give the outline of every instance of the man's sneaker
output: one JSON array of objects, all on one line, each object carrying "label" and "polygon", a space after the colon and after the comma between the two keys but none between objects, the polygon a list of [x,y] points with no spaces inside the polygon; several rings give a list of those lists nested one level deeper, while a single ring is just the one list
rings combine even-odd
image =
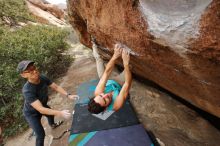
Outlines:
[{"label": "man's sneaker", "polygon": [[64,121],[59,121],[51,125],[51,128],[54,129],[58,127],[63,124]]}]

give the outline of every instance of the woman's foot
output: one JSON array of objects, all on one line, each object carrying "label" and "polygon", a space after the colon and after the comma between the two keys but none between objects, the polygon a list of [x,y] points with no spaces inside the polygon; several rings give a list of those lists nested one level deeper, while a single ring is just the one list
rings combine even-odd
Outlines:
[{"label": "woman's foot", "polygon": [[51,125],[51,128],[54,129],[58,127],[63,124],[64,121],[59,121]]}]

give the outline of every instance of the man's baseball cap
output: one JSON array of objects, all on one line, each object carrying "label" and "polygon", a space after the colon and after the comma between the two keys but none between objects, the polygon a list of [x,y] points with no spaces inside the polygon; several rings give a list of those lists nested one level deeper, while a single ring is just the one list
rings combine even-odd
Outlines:
[{"label": "man's baseball cap", "polygon": [[26,70],[29,64],[33,64],[36,62],[28,60],[24,60],[20,62],[17,67],[17,71],[20,73],[21,73]]}]

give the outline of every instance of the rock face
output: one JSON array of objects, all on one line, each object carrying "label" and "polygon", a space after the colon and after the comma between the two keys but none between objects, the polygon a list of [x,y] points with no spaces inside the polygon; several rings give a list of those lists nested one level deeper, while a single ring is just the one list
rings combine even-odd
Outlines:
[{"label": "rock face", "polygon": [[[104,0],[83,1],[77,0],[69,0],[68,8],[71,25],[77,30],[80,37],[80,41],[86,46],[91,47],[90,40],[91,36],[95,37],[99,46],[99,51],[104,58],[109,59],[113,52],[113,48],[115,43],[119,42],[127,46],[131,50],[132,58],[131,56],[132,72],[135,74],[155,82],[166,89],[183,98],[192,104],[220,118],[220,27],[220,1],[218,0],[165,0],[125,0],[121,1],[115,0],[108,1]],[[117,65],[122,65],[120,60]]]},{"label": "rock face", "polygon": [[29,10],[37,19],[40,23],[52,24],[60,27],[64,26],[66,24],[64,18],[64,11],[60,9],[56,6],[51,4],[45,3],[41,0],[27,0],[26,2]]},{"label": "rock face", "polygon": [[59,19],[64,19],[64,12],[55,5],[47,3],[46,1],[40,0],[26,0],[29,2],[43,10],[46,11],[50,12],[50,13]]}]

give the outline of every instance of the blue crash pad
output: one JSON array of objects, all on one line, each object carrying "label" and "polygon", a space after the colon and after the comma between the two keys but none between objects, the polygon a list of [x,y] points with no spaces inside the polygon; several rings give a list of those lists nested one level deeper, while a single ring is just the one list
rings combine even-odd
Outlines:
[{"label": "blue crash pad", "polygon": [[87,105],[89,98],[94,95],[94,91],[99,80],[91,80],[80,85],[76,93],[80,96],[80,98],[75,106],[75,112],[73,116],[73,120],[71,130],[71,134],[69,138],[69,146],[127,146],[152,146],[154,145],[148,135],[143,126],[140,124],[130,103],[128,99],[119,111],[113,113],[110,117],[105,120],[102,120],[96,117],[89,113],[87,109]]}]

